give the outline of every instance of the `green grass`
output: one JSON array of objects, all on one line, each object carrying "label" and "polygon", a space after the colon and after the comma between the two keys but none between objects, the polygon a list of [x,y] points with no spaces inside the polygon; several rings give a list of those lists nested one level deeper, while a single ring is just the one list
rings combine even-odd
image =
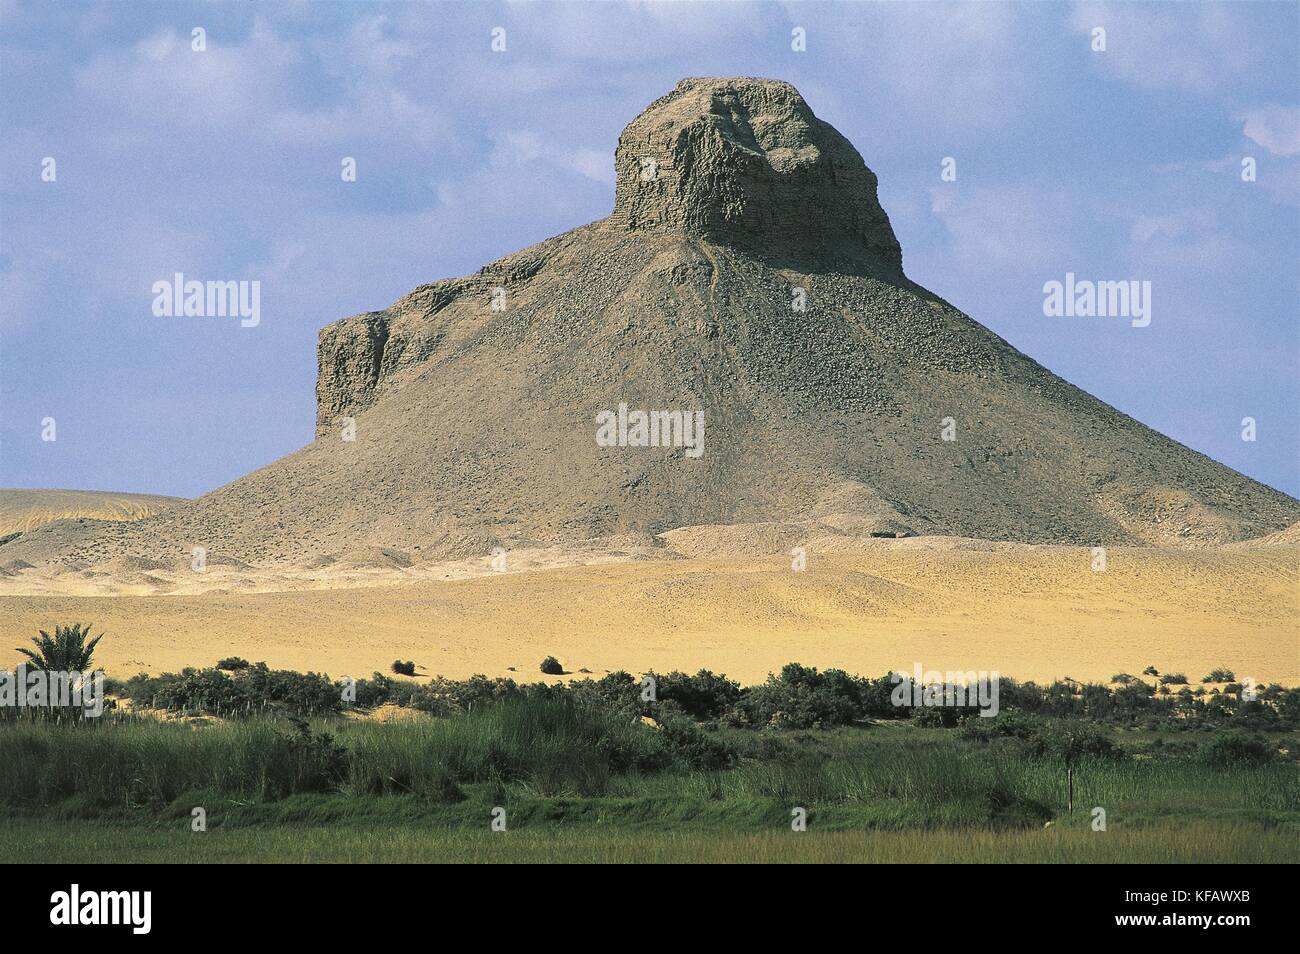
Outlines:
[{"label": "green grass", "polygon": [[109,861],[125,863],[226,863],[249,862],[324,863],[383,862],[539,863],[544,862],[689,863],[1152,863],[1295,862],[1296,849],[1275,832],[1253,826],[1193,824],[1106,831],[1068,830],[995,831],[972,829],[921,831],[736,831],[696,828],[651,832],[614,828],[551,827],[503,832],[431,830],[411,823],[378,826],[301,824],[272,827],[228,828],[193,834],[184,819],[179,829],[107,825],[83,820],[59,822],[21,820],[0,826],[0,854],[12,863]]},{"label": "green grass", "polygon": [[[1065,772],[1058,761],[1028,756],[1011,744],[981,744],[951,730],[888,725],[801,732],[648,728],[633,719],[559,697],[506,701],[456,716],[384,724],[337,720],[298,725],[265,717],[199,726],[130,717],[67,725],[28,720],[0,725],[0,857],[17,861],[453,860],[784,861],[1298,861],[1300,854],[1300,771],[1289,761],[1245,769],[1174,756],[1084,759],[1075,770],[1074,812],[1067,814]],[[488,831],[493,806],[506,808],[508,832]],[[809,831],[790,832],[791,808],[808,810]],[[1089,824],[1093,806],[1105,807],[1108,831],[1094,833]],[[208,832],[190,832],[191,808],[207,812]]]}]

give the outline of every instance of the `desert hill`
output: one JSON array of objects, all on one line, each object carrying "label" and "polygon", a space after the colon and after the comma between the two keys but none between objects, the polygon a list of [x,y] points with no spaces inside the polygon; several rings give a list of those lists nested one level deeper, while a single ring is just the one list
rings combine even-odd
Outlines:
[{"label": "desert hill", "polygon": [[[311,445],[198,499],[130,524],[50,525],[0,546],[0,560],[73,570],[143,561],[183,566],[194,546],[239,567],[325,566],[344,560],[402,565],[550,546],[654,550],[669,530],[738,527],[766,542],[819,534],[866,540],[893,535],[955,536],[1019,542],[1204,547],[1265,536],[1300,521],[1300,503],[1165,437],[1064,381],[946,302],[905,278],[901,250],[862,157],[785,82],[743,79],[685,79],[626,127],[615,150],[616,192],[612,215],[487,265],[474,275],[423,285],[387,309],[338,320],[319,334],[316,439]],[[689,446],[600,446],[597,416],[620,408],[699,413],[703,428],[698,457]]]},{"label": "desert hill", "polygon": [[1257,538],[1239,542],[1231,545],[1234,548],[1281,547],[1300,547],[1300,521],[1281,530]]},{"label": "desert hill", "polygon": [[73,490],[0,488],[0,538],[30,531],[58,520],[77,519],[116,521],[135,521],[184,502],[184,498],[147,494]]}]

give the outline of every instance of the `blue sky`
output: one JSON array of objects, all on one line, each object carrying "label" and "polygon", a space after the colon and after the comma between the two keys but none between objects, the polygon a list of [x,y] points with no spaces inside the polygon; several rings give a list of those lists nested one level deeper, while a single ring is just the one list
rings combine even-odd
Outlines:
[{"label": "blue sky", "polygon": [[[764,75],[788,80],[857,147],[880,179],[880,197],[902,242],[906,272],[1062,376],[1153,427],[1259,480],[1300,495],[1298,279],[1300,256],[1300,7],[1295,3],[686,4],[0,3],[0,486],[63,487],[200,495],[311,441],[316,332],[327,322],[388,305],[420,283],[469,272],[500,256],[609,213],[613,198],[612,152],[620,129],[652,100],[689,75]],[[1152,281],[1152,324],[1135,329],[1126,321],[1044,317],[1042,285],[1069,272],[1083,279]],[[179,271],[194,279],[261,281],[261,323],[254,329],[223,319],[154,317],[151,285]],[[356,157],[357,182],[341,181],[342,157]],[[1255,158],[1258,181],[1242,182],[1241,158]],[[942,158],[956,158],[957,181],[940,180]],[[1245,416],[1257,419],[1257,441],[1240,439]],[[505,28],[506,52],[491,51],[492,28]],[[56,419],[57,441],[40,440],[44,417]],[[806,30],[807,52],[791,50],[793,27]],[[206,52],[191,50],[193,28],[206,30]],[[1090,49],[1096,26],[1106,29],[1106,51]],[[46,156],[56,159],[56,181],[41,181]]]}]

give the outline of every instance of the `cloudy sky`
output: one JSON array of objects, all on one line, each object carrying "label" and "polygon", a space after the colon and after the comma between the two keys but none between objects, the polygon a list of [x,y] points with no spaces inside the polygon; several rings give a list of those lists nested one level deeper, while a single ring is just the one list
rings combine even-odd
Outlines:
[{"label": "cloudy sky", "polygon": [[[316,332],[333,319],[386,306],[419,284],[469,272],[505,254],[609,213],[613,194],[612,152],[621,127],[686,75],[759,75],[787,79],[858,148],[880,179],[880,196],[903,246],[906,272],[1059,374],[1149,425],[1259,480],[1300,495],[1298,268],[1300,257],[1300,6],[1294,3],[960,4],[354,3],[0,3],[0,486],[85,488],[200,495],[311,441]],[[261,323],[253,329],[224,318],[155,318],[152,284],[177,272],[196,279],[261,281]],[[1082,279],[1151,281],[1152,323],[1044,316],[1043,285],[1070,272]],[[342,157],[356,158],[357,182],[342,181]],[[1242,418],[1256,418],[1258,440],[1241,440]],[[943,158],[956,159],[957,181],[941,180]],[[55,418],[57,441],[41,440],[44,418]],[[806,52],[791,49],[793,28],[806,31]],[[1242,181],[1242,159],[1255,160],[1256,182]],[[505,29],[505,52],[491,50],[495,27]],[[206,51],[192,49],[193,29],[205,30]],[[1105,29],[1106,50],[1093,50],[1095,27]]]}]

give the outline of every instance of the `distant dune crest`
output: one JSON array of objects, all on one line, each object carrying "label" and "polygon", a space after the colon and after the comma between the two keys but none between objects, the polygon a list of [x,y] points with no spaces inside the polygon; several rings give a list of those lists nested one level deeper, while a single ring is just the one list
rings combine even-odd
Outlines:
[{"label": "distant dune crest", "polygon": [[184,498],[156,495],[97,491],[0,488],[0,538],[16,533],[27,532],[58,520],[81,519],[120,521],[139,520],[184,502]]}]

